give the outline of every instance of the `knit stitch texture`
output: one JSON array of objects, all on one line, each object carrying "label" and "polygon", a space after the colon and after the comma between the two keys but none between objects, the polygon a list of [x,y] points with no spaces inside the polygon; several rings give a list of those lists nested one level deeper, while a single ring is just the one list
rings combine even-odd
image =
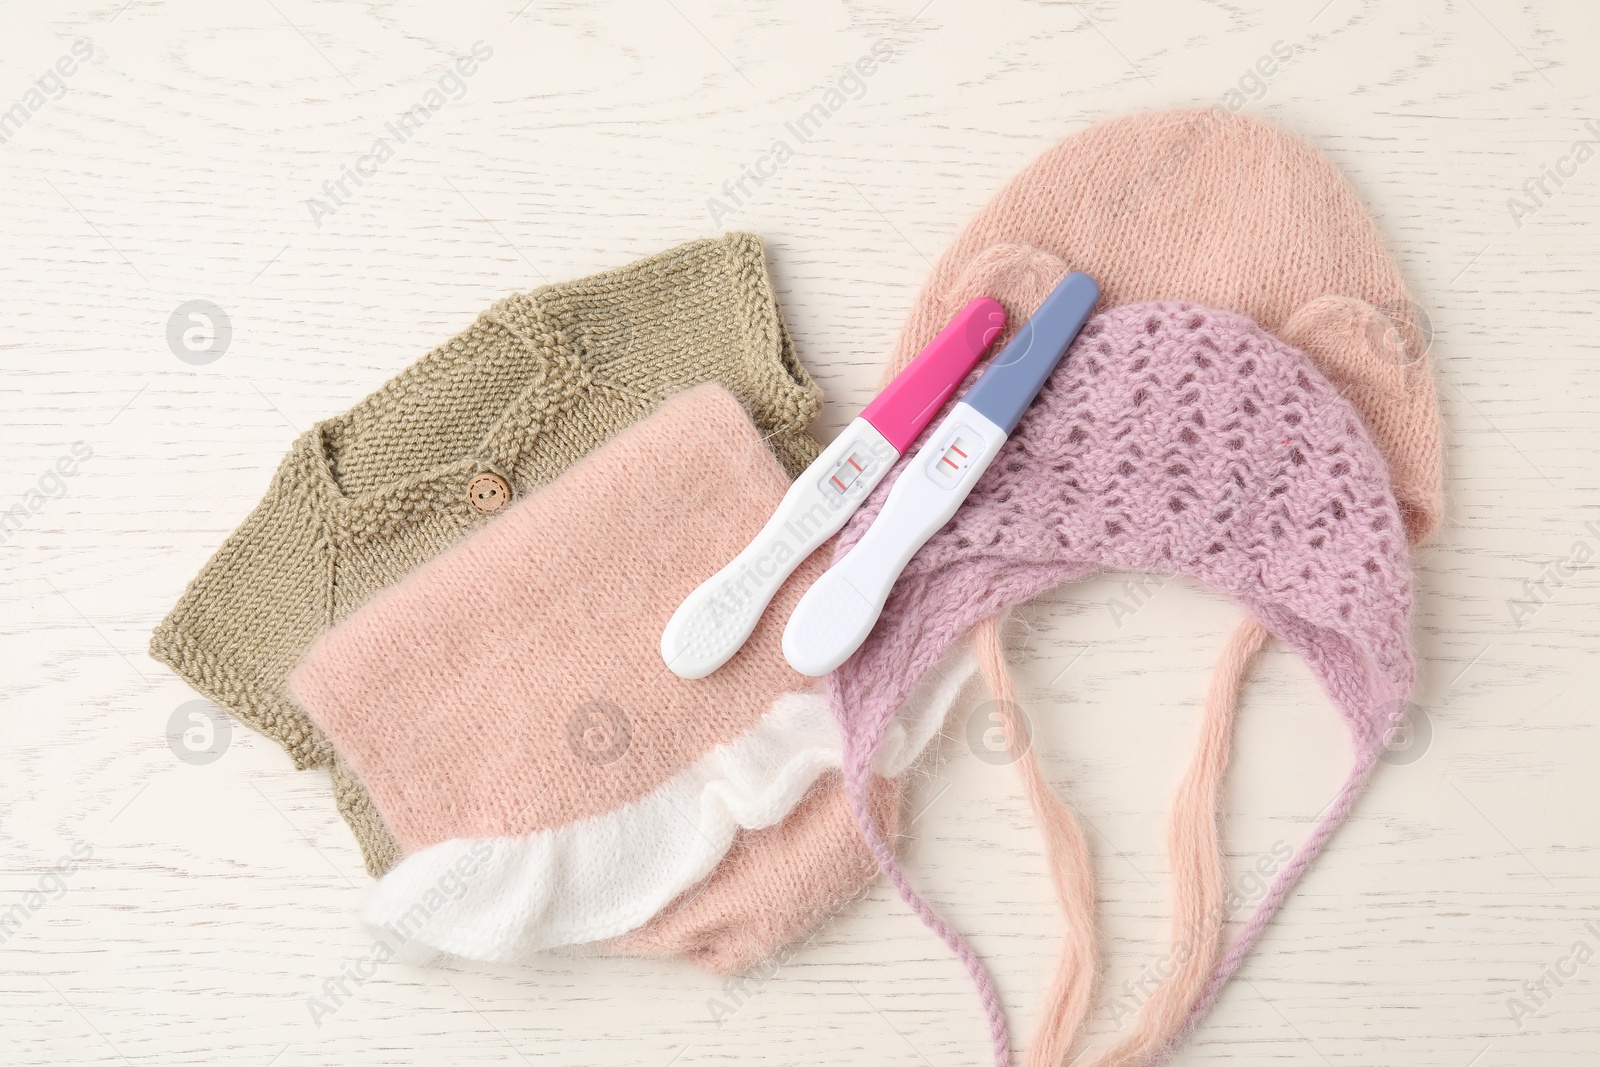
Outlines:
[{"label": "knit stitch texture", "polygon": [[1437,526],[1443,515],[1440,422],[1422,321],[1373,222],[1336,169],[1311,146],[1252,117],[1205,109],[1145,113],[1100,123],[1062,141],[1025,167],[984,207],[940,258],[911,311],[885,373],[885,382],[902,368],[971,297],[989,294],[1005,304],[1013,330],[1029,317],[1049,290],[1067,271],[1087,271],[1102,285],[1102,307],[1157,300],[1182,300],[1241,313],[1309,354],[1354,404],[1386,462],[1411,537],[1419,541]]},{"label": "knit stitch texture", "polygon": [[[1409,538],[1420,542],[1443,517],[1437,404],[1427,360],[1430,337],[1370,219],[1330,163],[1308,145],[1248,117],[1213,109],[1149,113],[1113,120],[1074,135],[1038,157],[985,206],[942,257],[918,297],[889,368],[891,374],[915,353],[950,309],[979,293],[1002,300],[1015,327],[1026,319],[1069,269],[1089,270],[1101,284],[1106,303],[1181,298],[1250,315],[1308,353],[1354,403],[1389,466]],[[1221,934],[1221,913],[1207,907],[1223,870],[1216,805],[1239,690],[1265,637],[1257,621],[1245,620],[1230,640],[1204,709],[1203,744],[1185,775],[1172,811],[1173,943],[1204,947]],[[1024,745],[1014,760],[1043,833],[1045,856],[1062,899],[1066,934],[1037,1035],[1029,1051],[1029,1067],[1055,1067],[1068,1061],[1087,1020],[1098,952],[1089,857],[1072,812],[1045,782],[1036,751]],[[1215,954],[1188,950],[1176,974],[1161,985],[1110,1053],[1082,1067],[1132,1067],[1173,1037]],[[972,632],[980,666],[1003,719],[1013,726],[1016,710],[1004,695],[1012,692],[996,617],[980,621]]]},{"label": "knit stitch texture", "polygon": [[[1307,356],[1233,313],[1175,302],[1126,306],[1093,318],[962,508],[913,558],[891,594],[878,624],[857,654],[830,677],[830,697],[846,738],[845,782],[859,802],[879,736],[908,689],[972,626],[1057,585],[1109,569],[1186,576],[1235,600],[1303,656],[1352,731],[1357,766],[1344,792],[1269,894],[1205,989],[1206,1004],[1251,947],[1273,911],[1345,813],[1380,750],[1394,710],[1410,691],[1415,670],[1409,634],[1411,585],[1405,533],[1384,462],[1353,407]],[[855,811],[869,845],[909,903],[948,941],[961,941],[916,895],[858,801]],[[906,458],[842,531],[835,557],[845,555],[871,523]],[[993,989],[979,978],[987,1002]]]},{"label": "knit stitch texture", "polygon": [[[716,967],[776,951],[858,892],[872,872],[860,839],[837,832],[844,803],[823,797],[791,814],[824,775],[839,790],[840,739],[822,693],[783,661],[781,627],[803,588],[827,565],[821,552],[801,564],[736,657],[705,680],[684,680],[661,667],[659,631],[683,597],[752,538],[788,488],[788,479],[735,398],[711,384],[673,399],[486,526],[378,595],[316,642],[290,680],[292,692],[359,777],[406,855],[369,898],[368,920],[389,929],[408,920],[448,878],[450,901],[432,907],[426,927],[406,934],[432,949],[475,959],[514,961],[552,947],[592,943],[638,930],[671,905],[674,916],[639,938],[637,948],[692,939],[696,959]],[[898,732],[896,776],[937,727]],[[877,809],[898,818],[898,786],[877,789]],[[720,866],[742,830],[750,830],[734,864]],[[672,902],[710,874],[690,901]]]},{"label": "knit stitch texture", "polygon": [[344,414],[317,424],[296,440],[264,498],[203,568],[152,637],[150,653],[242,721],[282,744],[300,769],[331,763],[335,796],[375,877],[393,865],[400,853],[359,780],[343,765],[285,687],[286,676],[315,638],[381,590],[493,519],[468,503],[467,484],[478,474],[491,471],[511,485],[513,500],[549,482],[618,431],[645,416],[665,399],[707,381],[721,382],[737,397],[789,471],[800,471],[819,450],[806,429],[820,406],[820,393],[797,361],[772,293],[759,238],[748,233],[690,243],[610,272],[506,297],[476,321]]}]

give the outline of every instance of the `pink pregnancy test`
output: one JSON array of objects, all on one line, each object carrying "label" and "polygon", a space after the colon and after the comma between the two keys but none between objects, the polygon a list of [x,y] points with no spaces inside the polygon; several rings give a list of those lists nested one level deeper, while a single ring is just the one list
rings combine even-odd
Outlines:
[{"label": "pink pregnancy test", "polygon": [[795,481],[756,538],[728,564],[689,594],[666,624],[660,643],[661,658],[676,675],[688,679],[704,678],[728,661],[747,639],[775,593],[797,566],[840,528],[939,411],[1005,325],[1005,312],[996,300],[981,297],[970,302]]}]

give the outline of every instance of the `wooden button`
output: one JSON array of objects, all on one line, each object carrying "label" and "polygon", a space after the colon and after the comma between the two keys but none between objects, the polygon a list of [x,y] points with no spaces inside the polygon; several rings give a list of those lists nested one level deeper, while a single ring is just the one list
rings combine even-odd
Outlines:
[{"label": "wooden button", "polygon": [[500,476],[491,472],[481,472],[472,478],[468,487],[468,501],[475,510],[484,515],[498,513],[509,503],[511,492],[508,483]]}]

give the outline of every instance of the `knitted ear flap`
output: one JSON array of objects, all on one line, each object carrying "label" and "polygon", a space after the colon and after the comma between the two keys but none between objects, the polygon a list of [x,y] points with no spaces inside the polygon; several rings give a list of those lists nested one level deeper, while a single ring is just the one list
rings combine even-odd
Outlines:
[{"label": "knitted ear flap", "polygon": [[1443,519],[1442,497],[1437,489],[1441,457],[1433,388],[1421,354],[1426,342],[1410,308],[1385,311],[1355,297],[1331,295],[1315,299],[1299,307],[1276,332],[1282,339],[1308,353],[1361,411],[1375,442],[1386,457],[1409,539],[1415,544],[1425,538]]},{"label": "knitted ear flap", "polygon": [[[1306,349],[1349,398],[1387,462],[1403,525],[1413,543],[1425,537],[1442,519],[1439,419],[1427,362],[1427,347],[1396,265],[1355,193],[1315,148],[1256,119],[1215,109],[1129,115],[1085,129],[1048,150],[1012,179],[967,226],[941,257],[912,308],[885,372],[886,381],[930,341],[966,296],[989,295],[1001,300],[1015,325],[1037,308],[1046,281],[1071,269],[1091,273],[1101,282],[1106,307],[1174,298],[1237,312]],[[1092,969],[1093,939],[1074,936],[1090,894],[1062,892],[1069,936],[1052,994],[1030,1062],[1049,1065],[1064,1059],[1082,1020],[1069,970],[1073,958]],[[1071,815],[1052,791],[1035,787],[1042,777],[1030,751],[1016,761],[1046,836],[1046,853],[1059,886],[1087,860],[1067,852]],[[1260,643],[1253,620],[1234,633],[1207,706],[1207,738],[1231,723],[1237,685]],[[1216,841],[1215,812],[1183,804],[1184,797],[1203,798],[1222,771],[1204,747],[1190,771],[1173,818],[1201,819],[1184,833],[1186,842]],[[996,631],[980,622],[977,637],[985,675],[995,696],[1011,691]],[[1192,908],[1182,875],[1187,863],[1173,852],[1179,917]],[[1144,1013],[1156,1031],[1173,1025],[1171,1013],[1154,1004]],[[1186,982],[1170,983],[1160,1001],[1174,1001]],[[1202,949],[1216,940],[1183,932]],[[1138,1039],[1147,1048],[1159,1033]]]},{"label": "knitted ear flap", "polygon": [[1380,392],[1390,398],[1402,397],[1406,387],[1404,346],[1394,344],[1393,323],[1382,312],[1360,299],[1342,296],[1324,296],[1301,306],[1277,332],[1287,342],[1295,345],[1316,359],[1331,381],[1342,387],[1364,387]]},{"label": "knitted ear flap", "polygon": [[955,284],[952,297],[945,302],[953,314],[973,299],[988,296],[1001,302],[1007,314],[1007,337],[1038,309],[1048,295],[1071,269],[1058,257],[1044,250],[1021,244],[1000,244],[985,250],[969,263]]},{"label": "knitted ear flap", "polygon": [[912,308],[884,372],[886,382],[927,344],[960,305],[947,302],[963,273],[998,246],[1022,245],[1056,257],[1072,269],[1092,274],[1101,285],[1105,308],[1153,300],[1183,300],[1240,313],[1277,334],[1296,312],[1330,294],[1357,298],[1378,309],[1394,324],[1410,370],[1403,404],[1381,391],[1351,398],[1397,475],[1395,489],[1414,541],[1426,535],[1443,515],[1437,403],[1428,372],[1426,343],[1397,266],[1358,197],[1332,164],[1310,145],[1255,118],[1212,108],[1152,112],[1121,117],[1079,131],[1041,154],[1010,180],[970,222],[939,259]]}]

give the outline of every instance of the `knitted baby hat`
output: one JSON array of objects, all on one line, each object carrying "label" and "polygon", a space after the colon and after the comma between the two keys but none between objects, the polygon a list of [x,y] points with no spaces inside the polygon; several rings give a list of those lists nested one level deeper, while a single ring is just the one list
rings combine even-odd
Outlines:
[{"label": "knitted baby hat", "polygon": [[[971,222],[942,257],[916,301],[888,370],[891,374],[918,350],[949,309],[980,293],[1002,300],[1013,323],[1022,323],[1068,270],[1088,270],[1101,283],[1105,306],[1138,300],[1185,299],[1246,314],[1307,352],[1355,405],[1389,467],[1409,537],[1419,542],[1443,517],[1437,403],[1426,358],[1429,340],[1393,263],[1359,201],[1332,166],[1311,147],[1252,118],[1212,109],[1150,113],[1106,122],[1062,141],[1024,169]],[[1046,783],[1034,752],[1026,748],[1015,763],[1045,834],[1046,855],[1066,911],[1068,933],[1030,1062],[1041,1067],[1064,1062],[1089,1009],[1094,966],[1093,887],[1086,844],[1074,817]],[[1225,744],[1244,677],[1268,635],[1249,619],[1231,637],[1206,704],[1205,736]],[[1197,854],[1199,825],[1173,826],[1173,862],[1180,899],[1176,925],[1221,870],[1220,845],[1214,817],[1207,819],[1210,856]],[[1122,1051],[1131,1056],[1177,1026],[1173,1013],[1186,1008],[1186,981],[1168,980],[1148,1003]],[[974,629],[979,664],[1005,718],[1012,690],[995,618]],[[1199,750],[1180,790],[1174,820],[1198,819],[1205,809],[1185,802],[1212,794],[1221,771],[1212,746]],[[1206,958],[1191,953],[1182,976],[1197,982]],[[1220,916],[1210,915],[1206,925],[1220,929]]]},{"label": "knitted baby hat", "polygon": [[[963,940],[922,902],[897,866],[860,799],[885,726],[907,690],[972,626],[1063,582],[1111,569],[1184,575],[1234,599],[1302,655],[1351,729],[1356,760],[1346,784],[1274,885],[1210,980],[1205,1003],[1243,958],[1288,890],[1345,815],[1379,754],[1393,710],[1410,692],[1414,670],[1409,631],[1411,588],[1405,536],[1385,465],[1354,407],[1308,358],[1239,315],[1183,303],[1151,303],[1120,308],[1093,318],[963,507],[913,558],[891,594],[878,624],[858,653],[830,677],[830,696],[846,740],[845,779],[868,845],[909,903],[970,963],[989,1008],[998,1062],[1009,1062],[1004,1024],[989,980]],[[842,532],[836,555],[846,554],[880,509],[893,473]],[[1183,855],[1204,857],[1203,843]]]},{"label": "knitted baby hat", "polygon": [[330,764],[337,805],[358,838],[370,873],[380,875],[399,859],[399,851],[362,786],[288,694],[284,679],[315,638],[385,587],[494,518],[505,503],[549,482],[616,432],[645,416],[662,400],[707,381],[721,382],[742,402],[788,469],[798,473],[818,452],[806,428],[820,407],[820,393],[797,360],[774,299],[759,237],[738,233],[681,246],[615,270],[508,296],[480,315],[475,322],[343,414],[319,423],[297,438],[260,503],[208,561],[152,636],[150,651],[202,693],[285,747],[299,768]]},{"label": "knitted baby hat", "polygon": [[1427,358],[1427,339],[1399,272],[1355,194],[1334,167],[1311,146],[1254,118],[1213,108],[1145,113],[1101,123],[1059,142],[1014,177],[978,214],[940,258],[911,311],[884,378],[897,373],[972,295],[1000,298],[1012,323],[1021,324],[1062,274],[1075,270],[1092,274],[1102,286],[1102,307],[1152,300],[1183,300],[1239,312],[1307,352],[1352,401],[1385,459],[1409,534],[1420,541],[1443,517],[1439,414]]},{"label": "knitted baby hat", "polygon": [[[724,970],[776,950],[855,894],[874,873],[841,799],[807,804],[785,821],[823,776],[841,766],[841,742],[821,689],[786,666],[780,651],[781,620],[827,561],[820,555],[802,565],[737,657],[708,679],[685,682],[660,666],[659,631],[685,594],[753,536],[789,486],[787,477],[736,399],[715,385],[677,397],[480,530],[379,595],[316,642],[290,680],[292,691],[364,784],[405,855],[368,898],[365,918],[419,949],[484,960],[515,961],[547,948],[599,942],[640,931],[622,950],[677,951]],[[943,703],[910,733],[898,724],[882,770],[896,776],[936,728]],[[899,786],[876,793],[878,812],[898,820]],[[691,887],[696,893],[653,929],[640,930]],[[721,869],[740,831],[756,832]]]}]

